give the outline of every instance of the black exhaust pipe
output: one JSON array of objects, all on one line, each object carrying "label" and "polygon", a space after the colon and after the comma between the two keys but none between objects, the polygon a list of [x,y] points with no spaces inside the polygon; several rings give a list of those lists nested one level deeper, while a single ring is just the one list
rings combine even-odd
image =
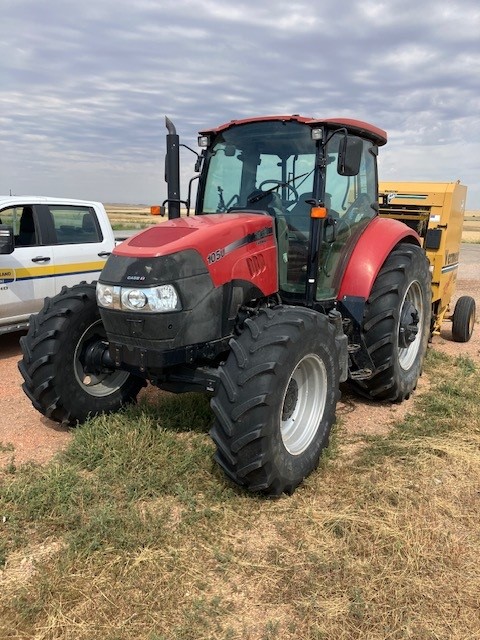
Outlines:
[{"label": "black exhaust pipe", "polygon": [[175,126],[167,116],[165,120],[168,133],[166,137],[165,179],[167,183],[167,192],[168,214],[169,219],[179,218],[181,214],[180,209],[180,180],[179,137],[176,132]]}]

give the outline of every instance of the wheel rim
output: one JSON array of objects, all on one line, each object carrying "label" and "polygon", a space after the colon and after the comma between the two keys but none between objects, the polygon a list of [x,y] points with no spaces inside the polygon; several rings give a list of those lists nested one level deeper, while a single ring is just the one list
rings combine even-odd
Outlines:
[{"label": "wheel rim", "polygon": [[298,455],[305,451],[313,440],[319,427],[325,409],[327,394],[327,373],[325,365],[317,355],[311,354],[304,357],[297,365],[288,382],[282,404],[281,424],[280,429],[284,446],[291,455]]},{"label": "wheel rim", "polygon": [[424,300],[421,286],[418,281],[414,281],[410,285],[405,294],[401,308],[398,335],[398,358],[401,368],[406,371],[410,369],[414,363],[419,352],[421,346],[423,335],[424,315],[425,317]]},{"label": "wheel rim", "polygon": [[473,333],[475,321],[475,310],[471,310],[473,311],[470,313],[468,325],[468,338],[470,338]]},{"label": "wheel rim", "polygon": [[87,393],[92,396],[99,397],[105,397],[117,391],[126,381],[130,374],[124,371],[115,371],[97,374],[90,373],[85,371],[82,359],[82,353],[87,342],[95,337],[102,339],[107,337],[101,320],[97,320],[88,327],[82,335],[75,350],[74,357],[74,371],[76,379],[81,388]]}]

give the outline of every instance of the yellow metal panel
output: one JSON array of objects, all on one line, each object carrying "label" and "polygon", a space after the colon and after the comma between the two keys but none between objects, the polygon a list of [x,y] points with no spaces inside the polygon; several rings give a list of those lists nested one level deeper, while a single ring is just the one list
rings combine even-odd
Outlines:
[{"label": "yellow metal panel", "polygon": [[381,216],[399,219],[413,228],[426,240],[427,232],[436,231],[440,236],[438,249],[428,248],[428,239],[426,252],[431,265],[434,318],[434,331],[439,331],[441,323],[446,313],[455,290],[466,198],[467,188],[459,182],[440,183],[430,182],[380,182],[379,187],[379,210]]}]

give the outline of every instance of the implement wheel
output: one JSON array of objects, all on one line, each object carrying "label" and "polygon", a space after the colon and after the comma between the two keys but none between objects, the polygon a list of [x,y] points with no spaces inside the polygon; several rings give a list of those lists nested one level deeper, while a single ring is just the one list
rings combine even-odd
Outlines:
[{"label": "implement wheel", "polygon": [[330,430],[335,418],[336,403],[339,397],[339,373],[333,329],[325,316],[305,308],[282,306],[261,311],[257,317],[247,320],[245,332],[231,341],[231,351],[226,362],[220,371],[221,384],[211,403],[216,419],[210,433],[217,446],[216,460],[230,479],[245,488],[272,496],[293,492],[298,485],[317,467],[323,447],[327,447]]},{"label": "implement wheel", "polygon": [[475,300],[469,296],[462,296],[457,300],[452,320],[452,337],[455,342],[468,342],[472,335],[475,323],[476,309]]},{"label": "implement wheel", "polygon": [[84,421],[88,416],[116,411],[123,405],[135,401],[138,392],[145,384],[144,380],[125,371],[103,367],[93,370],[88,365],[88,356],[98,348],[106,349],[106,336],[96,302],[95,285],[83,283],[71,288],[64,287],[56,297],[46,299],[44,307],[36,316],[32,316],[28,333],[19,340],[24,357],[19,363],[19,370],[24,379],[22,387],[36,409],[51,420],[72,425]]},{"label": "implement wheel", "polygon": [[431,278],[428,261],[423,250],[416,245],[401,243],[391,253],[380,270],[366,304],[363,323],[363,335],[369,352],[375,366],[375,372],[372,378],[352,383],[360,393],[372,399],[394,402],[399,402],[408,398],[416,386],[421,372],[430,334],[431,304]]}]

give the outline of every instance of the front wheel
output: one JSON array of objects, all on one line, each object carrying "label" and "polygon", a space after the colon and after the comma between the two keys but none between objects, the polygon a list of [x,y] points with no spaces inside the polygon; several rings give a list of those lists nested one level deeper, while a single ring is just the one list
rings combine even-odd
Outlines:
[{"label": "front wheel", "polygon": [[409,397],[416,386],[421,372],[430,334],[431,304],[431,279],[428,260],[423,250],[417,245],[401,243],[390,254],[378,274],[366,304],[362,330],[364,339],[375,368],[372,378],[360,381],[354,381],[353,384],[360,393],[372,399],[395,402],[399,402]]},{"label": "front wheel", "polygon": [[327,446],[339,393],[339,371],[333,329],[325,316],[305,308],[280,306],[273,309],[263,310],[254,318],[247,320],[245,331],[231,342],[231,351],[225,364],[220,369],[221,384],[211,403],[216,419],[210,434],[217,446],[216,460],[227,475],[236,483],[250,490],[277,497],[284,492],[290,494],[317,467],[322,450]]},{"label": "front wheel", "polygon": [[106,335],[96,303],[95,285],[83,283],[70,288],[65,288],[55,297],[46,299],[43,309],[31,318],[29,332],[19,340],[24,357],[19,363],[19,370],[24,379],[22,387],[36,409],[51,420],[72,425],[84,421],[88,416],[116,411],[123,405],[134,401],[139,391],[145,384],[144,380],[125,371],[99,367],[93,369],[87,365],[89,356],[96,348],[106,348]]}]

